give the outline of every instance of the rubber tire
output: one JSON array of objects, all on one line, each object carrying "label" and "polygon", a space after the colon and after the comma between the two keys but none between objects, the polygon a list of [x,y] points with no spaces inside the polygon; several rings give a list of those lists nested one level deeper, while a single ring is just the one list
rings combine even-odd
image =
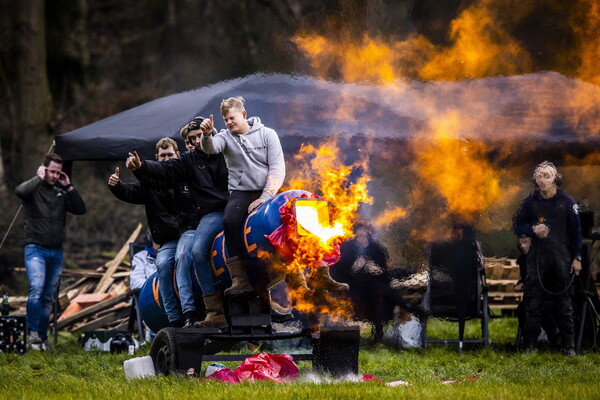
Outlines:
[{"label": "rubber tire", "polygon": [[178,363],[177,347],[175,341],[174,328],[168,327],[170,328],[164,328],[160,330],[154,339],[152,345],[150,352],[154,365],[156,375],[163,375],[167,376],[176,372]]}]

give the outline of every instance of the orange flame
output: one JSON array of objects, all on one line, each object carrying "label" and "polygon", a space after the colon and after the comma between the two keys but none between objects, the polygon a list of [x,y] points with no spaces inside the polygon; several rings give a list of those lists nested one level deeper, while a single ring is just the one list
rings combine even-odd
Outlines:
[{"label": "orange flame", "polygon": [[[304,234],[295,236],[296,250],[289,264],[280,263],[276,267],[292,273],[307,272],[308,279],[313,279],[317,268],[324,266],[324,260],[336,251],[341,241],[352,235],[352,229],[360,203],[372,203],[367,190],[368,176],[363,174],[351,183],[350,176],[354,168],[360,167],[360,163],[351,166],[342,164],[338,148],[333,142],[317,148],[309,145],[302,147],[292,162],[296,164],[294,168],[287,168],[297,175],[289,178],[289,188],[307,190],[319,195],[328,201],[330,221],[328,226],[315,227],[315,223],[303,225]],[[312,296],[307,299],[305,291],[291,288],[290,295],[295,308],[301,311],[325,313],[340,316],[348,316],[351,306],[348,300],[334,298],[321,291],[311,292]]]}]

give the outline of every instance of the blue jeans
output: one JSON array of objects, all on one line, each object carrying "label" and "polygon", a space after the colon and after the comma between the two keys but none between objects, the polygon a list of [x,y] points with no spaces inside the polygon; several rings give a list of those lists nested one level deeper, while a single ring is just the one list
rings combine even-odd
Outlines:
[{"label": "blue jeans", "polygon": [[29,283],[29,287],[27,303],[26,307],[27,311],[27,327],[29,332],[36,331],[42,340],[47,340],[48,336],[47,333],[52,302],[58,283],[60,275],[62,271],[63,261],[62,249],[49,249],[33,244],[27,244],[24,248],[24,255],[26,272]]},{"label": "blue jeans", "polygon": [[213,212],[202,217],[195,232],[193,247],[192,252],[196,274],[203,294],[208,294],[216,291],[215,284],[215,278],[210,259],[211,246],[216,235],[223,230],[223,212]]},{"label": "blue jeans", "polygon": [[174,240],[166,243],[161,246],[157,253],[156,262],[157,270],[159,281],[159,290],[162,300],[164,309],[170,322],[181,320],[178,297],[174,287],[174,282],[176,258],[176,252],[178,241]]},{"label": "blue jeans", "polygon": [[181,235],[177,244],[176,255],[176,273],[177,287],[179,292],[182,310],[184,313],[192,311],[195,311],[194,296],[192,286],[192,272],[194,268],[192,254],[192,247],[194,242],[195,234],[195,230],[188,230]]}]

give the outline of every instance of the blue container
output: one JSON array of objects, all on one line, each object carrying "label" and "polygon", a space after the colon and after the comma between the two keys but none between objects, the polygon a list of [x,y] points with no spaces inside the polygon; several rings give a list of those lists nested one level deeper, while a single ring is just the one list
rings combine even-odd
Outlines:
[{"label": "blue container", "polygon": [[[256,287],[267,286],[270,279],[268,275],[270,266],[259,260],[258,254],[262,251],[278,256],[266,237],[272,233],[282,224],[279,208],[292,198],[304,195],[311,196],[310,192],[299,190],[290,190],[279,194],[263,204],[247,216],[243,226],[242,237],[249,263],[248,272],[251,283]],[[157,332],[162,328],[168,326],[168,320],[158,291],[159,285],[158,277],[155,272],[143,285],[140,292],[140,303],[142,316],[146,324],[152,331]],[[220,232],[213,241],[210,260],[218,289],[223,290],[231,285],[231,280],[225,262],[228,256],[223,232]],[[193,282],[194,291],[198,298],[202,295],[195,270],[192,273],[195,278]]]}]

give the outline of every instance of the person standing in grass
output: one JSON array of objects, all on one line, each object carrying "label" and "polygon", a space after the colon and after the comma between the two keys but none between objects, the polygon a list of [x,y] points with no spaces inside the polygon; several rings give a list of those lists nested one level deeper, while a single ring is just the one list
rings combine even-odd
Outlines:
[{"label": "person standing in grass", "polygon": [[38,169],[36,176],[20,184],[15,190],[17,196],[21,199],[24,210],[24,253],[26,274],[29,282],[29,289],[27,301],[27,312],[28,348],[41,350],[49,346],[47,333],[52,301],[63,266],[63,258],[62,247],[65,235],[66,212],[82,216],[87,210],[82,198],[71,182],[69,176],[62,171],[62,158],[56,154],[45,155],[43,163]]},{"label": "person standing in grass", "polygon": [[523,343],[526,350],[533,350],[537,343],[545,303],[552,300],[555,304],[554,315],[560,331],[563,351],[567,356],[575,355],[574,344],[574,327],[572,298],[573,294],[573,275],[578,275],[582,268],[581,263],[582,237],[577,204],[560,186],[562,178],[554,164],[545,160],[535,168],[532,180],[536,187],[532,193],[524,200],[514,216],[513,227],[517,236],[525,235],[531,238],[531,248],[526,260],[527,272],[525,283],[525,322]]}]

